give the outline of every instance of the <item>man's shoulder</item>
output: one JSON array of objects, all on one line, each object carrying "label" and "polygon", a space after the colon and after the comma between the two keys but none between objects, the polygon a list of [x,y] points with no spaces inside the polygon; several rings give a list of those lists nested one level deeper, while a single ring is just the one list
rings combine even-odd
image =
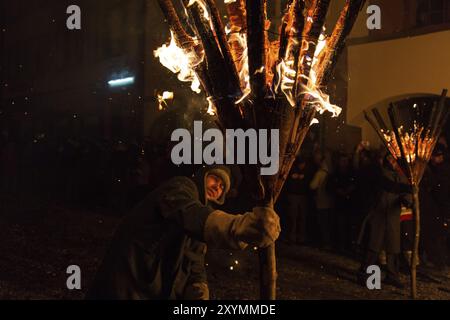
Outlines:
[{"label": "man's shoulder", "polygon": [[159,191],[166,192],[164,191],[172,190],[183,191],[198,194],[198,190],[196,185],[193,180],[185,176],[177,176],[171,178],[165,182],[160,186]]}]

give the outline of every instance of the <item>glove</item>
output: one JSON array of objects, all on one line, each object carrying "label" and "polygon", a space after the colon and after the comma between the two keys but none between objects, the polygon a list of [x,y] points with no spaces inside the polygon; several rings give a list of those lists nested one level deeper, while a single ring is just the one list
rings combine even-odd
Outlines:
[{"label": "glove", "polygon": [[215,246],[225,248],[243,249],[249,244],[261,247],[266,247],[272,244],[278,237],[281,229],[278,215],[271,209],[267,207],[255,207],[252,212],[248,212],[243,215],[233,215],[217,210],[210,214],[205,224],[204,237],[207,244],[211,246]]},{"label": "glove", "polygon": [[256,246],[264,248],[269,246],[275,242],[278,238],[281,230],[279,217],[273,209],[266,207],[255,207],[252,212],[248,212],[235,221],[234,228],[235,237],[240,241]]},{"label": "glove", "polygon": [[202,282],[198,282],[196,283],[192,283],[187,285],[184,290],[183,297],[184,300],[209,300],[209,289],[207,283]]}]

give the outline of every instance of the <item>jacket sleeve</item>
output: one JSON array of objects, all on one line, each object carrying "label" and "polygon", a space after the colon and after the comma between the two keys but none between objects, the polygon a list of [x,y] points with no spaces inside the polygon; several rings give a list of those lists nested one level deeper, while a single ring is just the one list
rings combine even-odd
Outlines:
[{"label": "jacket sleeve", "polygon": [[384,189],[389,192],[392,193],[400,194],[405,193],[410,193],[411,189],[411,187],[406,183],[398,182],[394,181],[389,177],[385,175],[383,175],[381,179],[382,179],[382,184]]},{"label": "jacket sleeve", "polygon": [[205,266],[206,244],[198,241],[192,240],[192,243],[188,252],[184,253],[187,257],[192,263],[191,268],[191,272],[188,280],[188,284],[199,283],[207,283],[207,275]]},{"label": "jacket sleeve", "polygon": [[193,181],[185,177],[178,177],[168,181],[160,190],[160,191],[157,195],[156,204],[157,210],[163,218],[169,220],[182,228],[189,235],[195,239],[203,241],[204,228],[206,220],[210,214],[214,211],[212,208],[202,204],[199,199],[197,188]]}]

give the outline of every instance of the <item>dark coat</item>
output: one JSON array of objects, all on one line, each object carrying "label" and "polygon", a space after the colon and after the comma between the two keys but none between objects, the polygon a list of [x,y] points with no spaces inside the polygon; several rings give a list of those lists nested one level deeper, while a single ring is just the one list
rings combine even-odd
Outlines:
[{"label": "dark coat", "polygon": [[436,166],[430,165],[429,167],[431,172],[434,177],[433,187],[431,191],[434,199],[436,203],[439,208],[439,216],[443,218],[450,218],[450,166],[446,163]]},{"label": "dark coat", "polygon": [[118,229],[90,290],[87,295],[86,299],[177,299],[182,298],[184,289],[189,283],[206,282],[206,274],[204,266],[204,258],[206,251],[206,246],[203,240],[203,231],[207,217],[215,210],[205,204],[203,177],[196,183],[188,177],[175,177],[150,193],[124,220]]},{"label": "dark coat", "polygon": [[367,225],[369,234],[368,249],[374,252],[379,252],[384,248],[388,254],[396,254],[400,252],[400,215],[402,202],[411,203],[410,188],[407,184],[406,178],[399,176],[395,171],[383,168],[382,173],[378,181],[378,191],[377,200],[369,214],[367,220]]}]

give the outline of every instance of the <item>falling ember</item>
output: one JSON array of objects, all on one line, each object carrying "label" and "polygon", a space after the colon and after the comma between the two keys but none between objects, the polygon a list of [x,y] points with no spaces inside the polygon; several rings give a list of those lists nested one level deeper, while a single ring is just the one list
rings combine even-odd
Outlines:
[{"label": "falling ember", "polygon": [[193,69],[195,67],[202,63],[204,56],[199,57],[197,53],[192,50],[184,50],[177,46],[172,30],[171,33],[171,40],[169,45],[164,44],[159,48],[154,51],[154,56],[158,58],[161,64],[174,73],[178,75],[178,79],[183,82],[191,82],[191,90],[199,94],[201,92],[199,80]]},{"label": "falling ember", "polygon": [[157,97],[159,105],[159,110],[162,110],[169,105],[167,105],[167,100],[173,100],[174,96],[174,92],[164,91],[162,95],[158,94]]}]

